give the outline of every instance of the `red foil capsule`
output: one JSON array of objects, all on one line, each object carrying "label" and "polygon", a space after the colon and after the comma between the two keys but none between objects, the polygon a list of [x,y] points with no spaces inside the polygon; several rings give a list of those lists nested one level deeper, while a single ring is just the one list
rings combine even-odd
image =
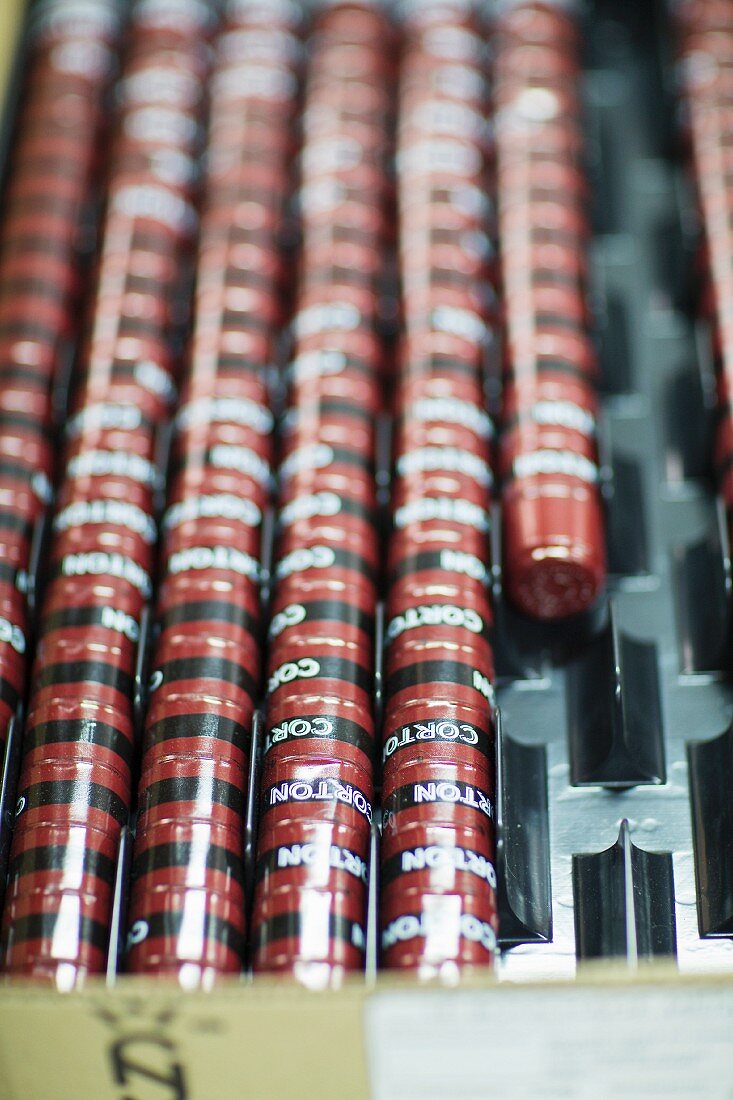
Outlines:
[{"label": "red foil capsule", "polygon": [[603,532],[604,517],[596,485],[560,473],[528,478],[524,483],[514,482],[504,492],[504,534],[507,556],[506,585],[512,600],[527,613],[537,618],[552,619],[561,618],[584,610],[597,598],[605,579],[606,559]]},{"label": "red foil capsule", "polygon": [[184,986],[207,984],[217,975],[241,971],[244,946],[244,915],[240,903],[207,889],[166,887],[158,890],[132,891],[129,915],[126,963],[132,973],[147,973],[177,977]]},{"label": "red foil capsule", "polygon": [[383,733],[381,754],[384,774],[396,775],[401,771],[404,760],[408,763],[415,759],[451,762],[462,762],[485,771],[488,776],[492,774],[494,758],[494,744],[493,725],[487,718],[485,710],[457,706],[435,700],[427,701],[422,717],[415,717],[416,706],[393,711]]},{"label": "red foil capsule", "polygon": [[325,821],[346,826],[367,836],[372,822],[372,781],[370,772],[354,764],[315,757],[308,761],[294,760],[272,763],[263,779],[261,821],[266,828],[271,828],[274,822],[299,821]]},{"label": "red foil capsule", "polygon": [[265,746],[265,771],[276,766],[296,766],[317,756],[334,763],[346,762],[368,773],[372,767],[374,756],[374,744],[367,731],[355,721],[328,714],[305,714],[289,720],[281,720],[267,732]]},{"label": "red foil capsule", "polygon": [[385,835],[381,853],[382,861],[380,883],[383,893],[396,896],[423,891],[429,894],[461,892],[487,895],[496,890],[497,882],[492,843],[483,832],[462,826],[439,824],[430,824],[412,829],[407,833],[391,832]]},{"label": "red foil capsule", "polygon": [[492,791],[493,783],[487,760],[479,759],[477,765],[460,761],[452,763],[438,763],[420,758],[419,751],[408,760],[400,761],[386,778],[382,796],[382,827],[384,833],[406,834],[412,826],[424,823],[464,825],[493,837],[495,810]]},{"label": "red foil capsule", "polygon": [[116,839],[103,832],[81,826],[63,826],[42,825],[26,829],[16,844],[8,875],[7,898],[22,896],[31,893],[59,893],[66,890],[84,895],[97,893],[104,904],[110,904],[114,887],[118,846]]},{"label": "red foil capsule", "polygon": [[102,972],[106,963],[109,935],[109,903],[95,895],[72,891],[52,890],[47,892],[32,892],[8,901],[4,913],[2,943],[2,969],[6,974],[54,982],[61,989],[71,989],[87,976]]},{"label": "red foil capsule", "polygon": [[364,836],[342,825],[318,821],[275,824],[263,833],[259,842],[259,853],[256,871],[256,894],[259,899],[277,892],[303,888],[352,892],[361,897],[361,906],[365,905],[365,893],[368,880],[368,869]]},{"label": "red foil capsule", "polygon": [[497,949],[497,913],[491,899],[481,895],[462,893],[438,894],[405,890],[401,897],[385,900],[381,908],[381,927],[380,940],[382,965],[388,968],[414,970],[421,977],[451,978],[474,967],[485,967],[491,964]]},{"label": "red foil capsule", "polygon": [[499,225],[502,236],[502,273],[506,298],[506,387],[501,461],[505,576],[508,595],[527,614],[540,619],[560,619],[589,608],[604,587],[606,570],[604,522],[594,438],[595,354],[587,332],[585,216],[580,154],[582,135],[577,112],[577,35],[569,16],[529,3],[515,6],[499,19],[497,64]]},{"label": "red foil capsule", "polygon": [[365,919],[365,903],[362,891],[317,890],[306,887],[292,887],[260,898],[253,922],[253,965],[255,971],[286,972],[308,984],[330,983],[346,972],[363,969],[366,946]]},{"label": "red foil capsule", "polygon": [[96,829],[113,837],[117,836],[128,815],[129,781],[117,771],[103,764],[84,761],[61,761],[48,764],[44,763],[23,769],[19,783],[16,805],[16,835],[19,839],[27,829],[39,824],[79,825]]},{"label": "red foil capsule", "polygon": [[141,777],[139,792],[139,828],[144,831],[160,823],[178,821],[209,821],[235,829],[240,827],[243,813],[244,783],[243,768],[216,757],[204,762],[196,757],[181,756],[176,758],[167,758],[146,770]]}]

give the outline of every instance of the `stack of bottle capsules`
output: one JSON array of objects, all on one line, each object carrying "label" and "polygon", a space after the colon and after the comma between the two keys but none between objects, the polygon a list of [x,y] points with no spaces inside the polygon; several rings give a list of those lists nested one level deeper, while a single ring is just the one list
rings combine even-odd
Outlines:
[{"label": "stack of bottle capsules", "polygon": [[380,889],[382,965],[448,977],[468,967],[490,965],[495,951],[497,922],[494,867],[493,660],[488,634],[492,619],[489,597],[488,538],[492,475],[490,463],[491,422],[485,410],[484,369],[495,331],[490,190],[492,165],[486,29],[469,4],[436,2],[404,5],[405,35],[400,84],[397,150],[399,241],[403,326],[396,380],[394,458],[386,638],[382,795],[383,826]]},{"label": "stack of bottle capsules", "polygon": [[[62,985],[105,966],[118,836],[129,815],[134,757],[132,682],[142,609],[151,594],[155,542],[154,495],[159,475],[154,463],[155,429],[167,417],[174,394],[172,338],[180,296],[182,261],[196,225],[192,196],[208,59],[209,7],[197,0],[172,6],[164,0],[137,0],[127,30],[129,44],[118,92],[119,112],[111,151],[106,212],[88,337],[82,352],[79,379],[66,429],[63,465],[27,720],[2,941],[3,965],[8,972],[53,976]],[[148,772],[143,794],[146,810],[154,804],[165,775]]]},{"label": "stack of bottle capsules", "polygon": [[589,333],[585,286],[587,261],[586,181],[582,169],[583,141],[580,98],[579,30],[567,5],[522,0],[506,4],[496,26],[495,107],[499,228],[505,323],[506,363],[499,470],[502,480],[505,580],[509,596],[527,615],[555,620],[589,608],[605,582],[604,523],[596,452],[596,353]]},{"label": "stack of bottle capsules", "polygon": [[302,232],[298,287],[292,321],[293,343],[283,424],[275,557],[275,591],[270,632],[268,696],[253,923],[254,970],[291,972],[314,985],[364,965],[368,859],[373,795],[373,632],[379,561],[375,505],[375,415],[380,408],[383,370],[379,318],[389,179],[386,164],[392,78],[391,28],[384,14],[370,4],[330,5],[317,19],[308,45],[309,66],[304,101],[299,204]]},{"label": "stack of bottle capsules", "polygon": [[10,720],[25,692],[29,626],[26,613],[26,574],[34,528],[49,502],[54,474],[52,396],[53,382],[61,375],[76,334],[75,314],[81,248],[89,216],[105,93],[114,67],[118,18],[113,0],[90,0],[69,7],[60,0],[36,4],[28,35],[27,83],[9,170],[0,240],[0,583],[0,758]]},{"label": "stack of bottle capsules", "polygon": [[718,414],[714,456],[715,466],[730,525],[733,512],[733,315],[731,309],[733,286],[733,239],[731,235],[731,175],[733,161],[733,8],[727,3],[702,0],[698,3],[683,2],[676,8],[681,85],[685,115],[685,132],[699,207],[702,236],[700,263],[699,305],[701,314],[711,329],[717,381]]},{"label": "stack of bottle capsules", "polygon": [[300,43],[297,37],[297,8],[267,0],[229,0],[218,40],[210,85],[210,123],[190,361],[175,421],[167,507],[162,520],[162,560],[159,620],[144,747],[129,923],[129,970],[177,974],[184,983],[204,984],[214,975],[242,969],[245,938],[244,821],[252,716],[260,692],[261,658],[260,586],[261,528],[270,493],[273,417],[269,407],[266,375],[281,314],[279,235],[287,192]]},{"label": "stack of bottle capsules", "polygon": [[[503,435],[499,444],[508,594],[528,615],[553,620],[581,611],[596,598],[604,582],[603,524],[595,439],[595,361],[585,297],[586,245],[577,27],[567,3],[505,0],[492,27],[474,0],[403,0],[398,84],[396,24],[378,2],[321,2],[311,14],[304,97],[300,90],[303,4],[290,0],[136,0],[130,6],[106,175],[105,213],[69,406],[30,695],[1,945],[3,969],[71,985],[106,966],[121,829],[137,809],[125,967],[201,986],[247,965],[322,986],[364,966],[373,801],[381,781],[380,965],[444,977],[492,963],[496,948],[494,675],[489,560],[493,432],[485,394],[505,328]],[[37,0],[30,22],[29,87],[18,130],[0,239],[0,559],[0,741],[25,692],[26,584],[31,533],[52,492],[54,394],[74,331],[80,262],[122,7],[111,0]],[[728,17],[714,0],[681,6],[692,138],[708,245],[722,403],[728,408],[726,203]],[[377,422],[391,402],[394,425],[389,544],[382,545],[377,493]],[[256,858],[244,867],[253,717],[265,700]],[[262,611],[263,518],[269,506],[279,471],[268,634]],[[141,626],[157,585],[147,715],[140,706]],[[162,447],[175,399],[191,297],[192,320],[163,496]],[[385,600],[382,716],[375,714],[375,620]],[[733,435],[723,416],[718,456],[728,478]],[[290,211],[300,226],[297,260],[286,263]],[[194,293],[191,289],[198,202],[202,211]],[[400,294],[387,292],[396,258]]]}]

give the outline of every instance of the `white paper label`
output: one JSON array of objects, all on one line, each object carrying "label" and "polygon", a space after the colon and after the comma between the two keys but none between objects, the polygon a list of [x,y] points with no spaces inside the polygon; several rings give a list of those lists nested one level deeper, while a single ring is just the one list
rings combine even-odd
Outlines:
[{"label": "white paper label", "polygon": [[682,984],[671,986],[532,988],[503,988],[492,990],[389,992],[375,993],[365,1007],[366,1044],[373,1100],[509,1100],[635,1100],[704,1097],[708,1100],[728,1100],[733,1094],[733,988],[724,986]]}]

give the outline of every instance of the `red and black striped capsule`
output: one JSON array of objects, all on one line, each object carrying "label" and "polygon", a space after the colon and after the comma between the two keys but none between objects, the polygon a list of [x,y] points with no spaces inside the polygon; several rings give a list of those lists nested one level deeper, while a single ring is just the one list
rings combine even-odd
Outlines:
[{"label": "red and black striped capsule", "polygon": [[267,891],[267,895],[259,899],[254,916],[252,934],[253,964],[255,972],[288,973],[305,984],[328,984],[348,972],[364,969],[366,938],[363,890],[319,890],[306,887],[293,887],[279,891]]},{"label": "red and black striped capsule", "polygon": [[385,900],[381,907],[380,942],[382,965],[387,968],[415,971],[421,977],[452,978],[475,967],[484,968],[491,965],[497,950],[497,916],[495,904],[484,895],[463,892],[435,893],[405,891],[402,896]]}]

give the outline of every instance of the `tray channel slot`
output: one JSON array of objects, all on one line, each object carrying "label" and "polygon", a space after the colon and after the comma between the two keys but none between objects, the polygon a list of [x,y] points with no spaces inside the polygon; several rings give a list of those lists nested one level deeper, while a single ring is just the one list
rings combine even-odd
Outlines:
[{"label": "tray channel slot", "polygon": [[666,779],[663,730],[656,644],[630,638],[619,630],[614,607],[611,602],[607,626],[578,659],[567,667],[567,702],[572,786],[596,785],[621,789],[644,784],[662,784]]},{"label": "tray channel slot", "polygon": [[709,535],[692,545],[677,548],[674,552],[672,562],[681,671],[685,673],[724,671],[731,667],[731,599],[733,585],[728,530],[724,506],[719,500],[716,504],[716,521]]},{"label": "tray channel slot", "polygon": [[634,968],[641,961],[667,956],[676,957],[676,942],[673,868],[671,852],[655,853],[645,851],[632,844],[627,821],[621,823],[618,839],[612,846],[598,853],[573,855],[573,877],[576,953],[578,960],[624,958]]},{"label": "tray channel slot", "polygon": [[712,740],[687,744],[690,784],[698,923],[701,938],[733,936],[733,800],[731,796],[733,781],[733,725]]},{"label": "tray channel slot", "polygon": [[509,737],[504,730],[500,714],[497,709],[497,861],[499,928],[499,942],[503,949],[525,943],[550,942],[552,938],[552,912],[546,751],[543,745],[523,745]]}]

